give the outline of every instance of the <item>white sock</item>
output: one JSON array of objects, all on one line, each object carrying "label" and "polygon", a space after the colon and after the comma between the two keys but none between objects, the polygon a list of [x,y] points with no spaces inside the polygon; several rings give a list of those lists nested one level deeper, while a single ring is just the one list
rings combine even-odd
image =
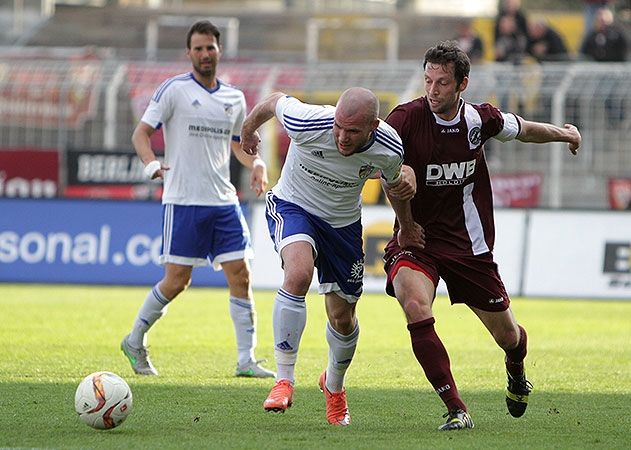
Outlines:
[{"label": "white sock", "polygon": [[327,322],[326,331],[326,338],[329,345],[329,356],[327,369],[326,384],[327,389],[331,392],[339,392],[343,390],[345,374],[352,361],[357,344],[359,335],[359,326],[358,321],[352,333],[346,336],[339,333],[333,329],[329,322]]},{"label": "white sock", "polygon": [[129,336],[129,345],[134,348],[146,347],[147,335],[148,330],[152,327],[154,323],[166,313],[169,300],[163,295],[159,289],[157,283],[147,295],[137,315],[131,332]]},{"label": "white sock", "polygon": [[293,383],[295,379],[294,373],[298,350],[302,334],[306,324],[306,317],[305,296],[298,296],[289,293],[280,288],[276,296],[273,311],[273,324],[275,348],[274,354],[277,365],[277,375],[276,380],[287,379]]},{"label": "white sock", "polygon": [[238,365],[241,367],[255,360],[254,352],[257,342],[256,336],[255,315],[254,303],[250,299],[246,299],[230,296],[229,301],[230,313],[234,326],[236,337],[238,356]]}]

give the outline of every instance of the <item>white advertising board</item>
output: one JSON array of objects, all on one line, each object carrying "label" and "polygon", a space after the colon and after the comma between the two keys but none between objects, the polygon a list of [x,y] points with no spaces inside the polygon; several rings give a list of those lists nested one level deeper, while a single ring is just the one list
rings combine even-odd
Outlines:
[{"label": "white advertising board", "polygon": [[251,210],[251,221],[250,219],[252,238],[252,242],[254,250],[254,259],[252,262],[252,284],[254,289],[277,289],[282,286],[283,274],[280,258],[274,249],[273,244],[269,235],[265,213],[265,205],[262,203],[256,203]]},{"label": "white advertising board", "polygon": [[555,296],[602,298],[624,298],[631,299],[631,212],[616,211],[604,212],[531,211],[528,238],[528,245],[524,283],[524,296]]},{"label": "white advertising board", "polygon": [[495,211],[496,238],[494,252],[494,259],[498,265],[500,274],[509,295],[514,296],[521,295],[521,282],[522,278],[525,244],[527,216],[527,211],[519,209],[501,209]]}]

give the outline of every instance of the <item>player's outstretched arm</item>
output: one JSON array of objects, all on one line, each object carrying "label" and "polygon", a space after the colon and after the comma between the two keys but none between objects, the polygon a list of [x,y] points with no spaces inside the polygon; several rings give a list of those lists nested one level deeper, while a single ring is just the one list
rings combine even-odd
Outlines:
[{"label": "player's outstretched arm", "polygon": [[244,121],[241,132],[241,147],[246,154],[253,155],[257,154],[259,151],[260,138],[256,130],[275,115],[276,102],[286,94],[279,92],[274,92],[255,105]]},{"label": "player's outstretched arm", "polygon": [[521,130],[517,139],[523,142],[539,143],[558,142],[567,142],[570,152],[574,155],[576,155],[581,144],[581,135],[577,127],[571,124],[565,124],[563,128],[549,123],[529,121],[519,118],[521,125]]}]

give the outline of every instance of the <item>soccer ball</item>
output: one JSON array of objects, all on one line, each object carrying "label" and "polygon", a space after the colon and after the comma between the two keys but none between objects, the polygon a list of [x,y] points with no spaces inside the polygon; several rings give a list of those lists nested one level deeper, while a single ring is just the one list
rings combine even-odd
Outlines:
[{"label": "soccer ball", "polygon": [[77,388],[75,396],[75,409],[82,421],[93,428],[100,429],[111,429],[116,427],[124,421],[132,410],[132,393],[127,383],[120,377],[114,373],[102,371],[93,373],[84,378]]}]

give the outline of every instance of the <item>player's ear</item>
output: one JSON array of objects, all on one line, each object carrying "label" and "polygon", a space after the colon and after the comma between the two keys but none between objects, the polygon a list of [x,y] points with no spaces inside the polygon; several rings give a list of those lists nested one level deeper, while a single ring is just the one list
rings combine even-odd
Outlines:
[{"label": "player's ear", "polygon": [[379,125],[379,120],[378,118],[374,120],[371,125],[371,131],[373,131],[377,129]]},{"label": "player's ear", "polygon": [[469,77],[464,77],[458,88],[459,93],[460,92],[462,92],[466,89],[468,85]]}]

